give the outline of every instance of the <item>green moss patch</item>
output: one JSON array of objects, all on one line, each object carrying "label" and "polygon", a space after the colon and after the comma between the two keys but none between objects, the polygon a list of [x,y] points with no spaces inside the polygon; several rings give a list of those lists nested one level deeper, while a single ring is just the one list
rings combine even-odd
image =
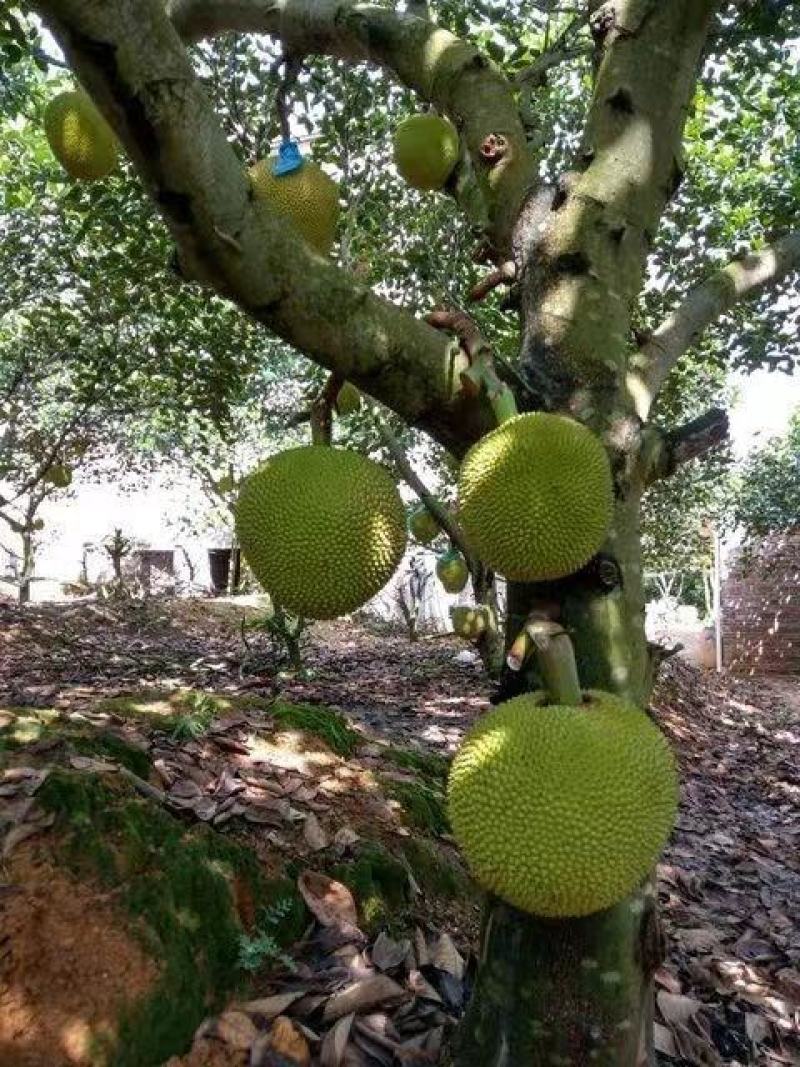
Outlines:
[{"label": "green moss patch", "polygon": [[444,834],[450,830],[446,814],[443,792],[435,790],[419,782],[399,782],[381,776],[380,783],[386,795],[396,800],[401,806],[410,824],[416,829],[433,834]]},{"label": "green moss patch", "polygon": [[281,728],[298,730],[318,737],[335,753],[344,757],[350,757],[362,740],[361,736],[350,727],[344,716],[337,712],[321,706],[288,703],[278,700],[270,709],[270,713],[276,725]]},{"label": "green moss patch", "polygon": [[465,872],[456,859],[434,843],[418,838],[407,838],[402,840],[401,848],[417,883],[427,894],[446,899],[474,895],[476,892]]},{"label": "green moss patch", "polygon": [[295,939],[305,917],[304,906],[291,882],[265,883],[253,853],[205,827],[186,826],[156,806],[132,794],[121,782],[112,785],[98,778],[59,770],[52,773],[36,796],[42,805],[55,813],[64,861],[75,871],[90,874],[115,891],[116,899],[134,923],[134,928],[163,971],[154,993],[120,1019],[118,1045],[110,1061],[117,1067],[153,1067],[188,1047],[195,1029],[207,1015],[220,1007],[228,994],[242,985],[244,978],[239,963],[239,949],[248,910],[257,916],[259,909],[291,896],[292,907],[272,931],[277,941],[285,946]]},{"label": "green moss patch", "polygon": [[150,772],[150,760],[147,752],[108,730],[81,722],[63,719],[59,712],[51,709],[4,709],[7,715],[13,716],[12,720],[0,729],[0,756],[24,751],[31,746],[43,741],[58,741],[58,746],[48,745],[44,755],[49,762],[57,755],[78,755],[110,759],[123,765],[141,777],[147,778]]},{"label": "green moss patch", "polygon": [[343,882],[352,892],[357,902],[361,923],[369,934],[383,928],[397,929],[408,910],[409,900],[408,871],[404,863],[379,845],[365,844],[359,850],[355,859],[347,863],[336,865],[331,871],[331,876]]},{"label": "green moss patch", "polygon": [[443,756],[433,753],[426,753],[415,750],[390,746],[381,754],[382,758],[401,769],[414,772],[431,784],[443,787],[446,782],[449,770],[450,761]]}]

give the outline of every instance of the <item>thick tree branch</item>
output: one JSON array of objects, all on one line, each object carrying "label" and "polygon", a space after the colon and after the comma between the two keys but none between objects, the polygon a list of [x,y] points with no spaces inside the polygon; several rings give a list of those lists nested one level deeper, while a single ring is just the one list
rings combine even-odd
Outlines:
[{"label": "thick tree branch", "polygon": [[488,428],[486,409],[461,396],[459,374],[467,362],[447,337],[384,300],[309,249],[282,217],[253,202],[248,178],[221,129],[213,109],[193,71],[185,47],[166,16],[161,0],[40,0],[35,4],[72,66],[116,130],[177,243],[184,271],[212,286],[296,348],[369,393],[458,453]]},{"label": "thick tree branch", "polygon": [[720,0],[620,0],[598,6],[591,26],[601,57],[575,172],[565,176],[549,206],[530,201],[520,219],[516,251],[525,320],[524,362],[529,379],[552,395],[554,405],[583,383],[591,383],[595,394],[587,405],[596,412],[599,397],[612,395],[625,376],[631,311],[642,285],[647,257],[665,206],[676,189],[681,176],[681,135],[697,78],[700,56]]},{"label": "thick tree branch", "polygon": [[654,426],[650,427],[645,438],[645,446],[642,451],[642,464],[643,484],[647,485],[670,476],[682,465],[706,454],[727,440],[729,431],[729,417],[723,409],[714,408],[674,430],[667,433]]},{"label": "thick tree branch", "polygon": [[[490,236],[497,251],[507,256],[516,219],[525,194],[536,179],[536,166],[528,147],[513,92],[505,77],[474,46],[422,17],[352,0],[169,0],[166,8],[181,36],[190,41],[234,31],[277,35],[283,40],[285,49],[292,55],[324,54],[351,61],[367,60],[387,68],[405,85],[446,113],[458,127],[471,158],[474,173],[488,209]],[[502,159],[495,162],[482,157],[481,147],[491,134],[503,137],[508,145]]]},{"label": "thick tree branch", "polygon": [[672,368],[687,351],[703,331],[740,301],[754,296],[768,288],[776,285],[794,271],[800,270],[800,230],[789,234],[767,248],[734,260],[696,287],[643,345],[638,363],[641,369],[632,384],[637,394],[637,406],[640,416],[644,417]]}]

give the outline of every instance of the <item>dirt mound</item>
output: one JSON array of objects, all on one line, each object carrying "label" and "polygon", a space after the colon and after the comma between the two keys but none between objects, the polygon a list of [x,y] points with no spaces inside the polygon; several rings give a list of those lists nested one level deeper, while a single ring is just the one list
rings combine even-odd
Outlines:
[{"label": "dirt mound", "polygon": [[0,887],[1,942],[0,949],[0,1067],[63,1067],[96,1062],[97,1052],[113,1038],[116,1021],[123,1010],[151,992],[160,971],[121,923],[109,894],[90,881],[77,881],[56,862],[48,846],[36,841],[17,848],[6,865],[6,884]]}]

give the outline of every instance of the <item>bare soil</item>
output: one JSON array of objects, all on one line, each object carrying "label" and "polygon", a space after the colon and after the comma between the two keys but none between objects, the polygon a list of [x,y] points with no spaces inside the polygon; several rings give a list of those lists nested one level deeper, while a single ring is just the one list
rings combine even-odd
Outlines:
[{"label": "bare soil", "polygon": [[158,977],[158,968],[124,927],[107,893],[90,881],[76,879],[52,860],[51,842],[42,837],[16,848],[5,864],[6,891],[0,899],[0,1067],[71,1067],[93,1064],[106,1036],[111,1037],[120,1011],[148,994]]}]

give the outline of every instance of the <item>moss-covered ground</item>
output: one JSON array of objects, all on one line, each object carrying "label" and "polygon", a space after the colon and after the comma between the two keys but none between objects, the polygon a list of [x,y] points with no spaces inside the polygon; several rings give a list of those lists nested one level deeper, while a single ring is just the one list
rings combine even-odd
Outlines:
[{"label": "moss-covered ground", "polygon": [[[3,707],[0,719],[0,764],[48,766],[52,772],[37,793],[38,804],[56,817],[50,836],[58,857],[77,876],[95,880],[113,896],[123,922],[160,966],[157,985],[144,1001],[130,1007],[119,1021],[116,1042],[97,1036],[97,1062],[112,1067],[154,1067],[187,1047],[199,1023],[234,997],[258,989],[257,983],[301,935],[311,917],[295,885],[299,874],[310,866],[344,882],[355,896],[360,926],[370,937],[385,929],[395,936],[408,934],[438,900],[444,910],[455,901],[470,909],[476,896],[448,840],[444,800],[447,760],[417,749],[369,744],[340,711],[316,704],[187,690],[142,690],[99,699],[76,714],[54,709]],[[356,825],[359,838],[344,849],[330,846],[312,856],[300,849],[271,853],[268,865],[251,827],[237,819],[220,831],[201,823],[189,812],[173,813],[121,775],[74,758],[84,756],[125,767],[139,779],[163,788],[153,769],[151,748],[167,743],[176,751],[210,740],[217,722],[244,712],[255,744],[264,743],[266,750],[325,756],[308,764],[321,779],[342,771],[345,781],[365,782],[342,799],[329,798],[328,827]],[[393,813],[393,829],[358,807],[381,800]],[[360,763],[360,749],[367,744],[370,768]]]}]

